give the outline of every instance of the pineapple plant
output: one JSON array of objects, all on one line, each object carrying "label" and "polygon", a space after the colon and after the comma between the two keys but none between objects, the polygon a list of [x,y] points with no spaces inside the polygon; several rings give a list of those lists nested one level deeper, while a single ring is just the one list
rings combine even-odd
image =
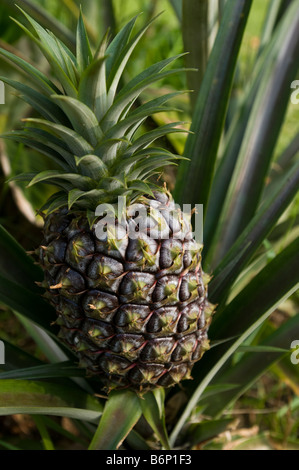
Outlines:
[{"label": "pineapple plant", "polygon": [[[269,369],[279,382],[282,376],[292,384],[297,371],[290,364],[288,353],[299,333],[298,314],[286,312],[283,323],[276,309],[298,289],[298,224],[295,198],[299,185],[298,134],[290,140],[291,119],[281,133],[285,148],[278,141],[297,70],[299,10],[298,0],[283,2],[262,2],[265,20],[259,44],[254,40],[255,54],[246,64],[245,82],[242,43],[252,5],[257,16],[259,1],[233,0],[210,2],[168,1],[168,12],[134,33],[137,17],[129,21],[117,2],[104,1],[105,31],[108,21],[117,32],[112,40],[98,31],[94,6],[83,5],[89,12],[84,19],[73,3],[72,12],[77,24],[77,32],[70,21],[68,29],[49,14],[55,0],[47,12],[37,2],[25,1],[28,14],[11,5],[10,0],[0,0],[0,4],[14,9],[15,23],[23,36],[18,49],[2,40],[3,75],[0,79],[8,88],[14,88],[25,102],[23,127],[0,118],[5,140],[0,149],[0,165],[6,149],[12,168],[13,181],[7,188],[22,188],[43,222],[43,241],[29,246],[38,248],[28,254],[9,232],[20,235],[0,200],[1,217],[0,234],[0,448],[25,448],[25,442],[2,436],[2,415],[29,414],[41,436],[41,444],[46,450],[62,444],[51,441],[52,430],[65,437],[64,421],[58,417],[70,417],[77,432],[68,432],[67,437],[88,449],[184,449],[219,448],[223,440],[213,439],[229,426],[233,437],[235,413],[229,413],[235,402]],[[204,245],[192,234],[191,215],[181,211],[179,206],[203,203]],[[38,345],[38,358],[11,339],[10,315]],[[177,121],[177,111],[164,105],[171,99],[187,104],[190,96],[191,129]],[[176,177],[170,190],[161,181],[162,170],[176,164],[170,175]],[[172,37],[161,33],[160,25],[169,32],[168,18],[177,25]],[[263,442],[270,446],[280,437],[260,434]],[[172,39],[182,34],[186,56]],[[191,93],[182,94],[181,77],[186,77]],[[22,55],[24,45],[32,50],[33,63]],[[147,15],[152,19],[157,2],[152,2]],[[151,58],[159,42],[160,61]],[[153,90],[154,84],[172,83],[163,88]],[[181,64],[178,69],[168,67],[176,60]],[[147,34],[146,54],[140,53]],[[13,103],[10,112],[19,98],[5,96]],[[37,194],[42,205],[30,198]],[[257,33],[252,18],[249,25]],[[167,50],[175,43],[174,53]]]},{"label": "pineapple plant", "polygon": [[[21,175],[15,179],[27,180],[30,185],[45,181],[59,188],[40,212],[44,219],[44,240],[37,251],[45,276],[42,284],[58,315],[59,336],[78,356],[81,366],[104,382],[107,391],[116,388],[128,388],[143,392],[159,387],[168,387],[190,377],[192,367],[208,347],[207,333],[213,309],[207,298],[207,279],[201,268],[201,244],[192,237],[192,227],[187,215],[177,208],[166,187],[158,187],[154,176],[166,165],[175,163],[180,157],[164,149],[153,145],[156,139],[172,132],[179,132],[178,123],[171,123],[149,132],[135,135],[147,116],[165,109],[164,105],[176,92],[153,99],[140,106],[134,106],[140,93],[153,82],[179,70],[164,70],[176,57],[164,60],[144,70],[123,87],[118,86],[125,66],[136,45],[148,28],[148,24],[129,40],[136,18],[126,24],[110,43],[106,34],[95,53],[91,52],[82,14],[77,25],[77,51],[76,56],[51,33],[44,30],[33,18],[24,13],[37,35],[35,40],[54,69],[55,83],[40,74],[35,78],[41,91],[4,79],[9,84],[22,91],[24,96],[42,116],[37,118],[28,118],[24,129],[8,133],[5,137],[21,142],[46,154],[58,164],[59,169]],[[108,212],[109,216],[99,215],[100,205]],[[48,44],[55,54],[49,56]],[[119,201],[125,206],[122,211]]]}]

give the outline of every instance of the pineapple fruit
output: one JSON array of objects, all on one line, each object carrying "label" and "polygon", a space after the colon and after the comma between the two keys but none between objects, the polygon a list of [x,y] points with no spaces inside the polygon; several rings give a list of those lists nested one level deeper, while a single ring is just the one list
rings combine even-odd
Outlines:
[{"label": "pineapple fruit", "polygon": [[[40,264],[44,271],[45,294],[56,309],[61,339],[77,354],[80,366],[86,368],[88,373],[98,378],[107,392],[113,389],[128,388],[142,393],[157,387],[168,387],[191,377],[191,368],[209,346],[207,334],[213,309],[207,298],[207,279],[201,268],[201,245],[193,239],[190,219],[178,209],[166,187],[158,187],[153,178],[165,165],[174,164],[180,157],[152,144],[157,139],[172,132],[180,132],[179,123],[168,124],[148,132],[135,135],[148,116],[166,109],[164,104],[179,93],[170,93],[137,106],[136,101],[143,90],[153,83],[179,70],[165,68],[178,57],[169,58],[153,65],[121,87],[120,82],[125,66],[138,42],[151,23],[132,36],[135,17],[109,42],[107,33],[94,54],[91,50],[82,15],[78,21],[76,55],[72,52],[50,32],[45,30],[32,18],[23,11],[34,33],[21,24],[17,23],[40,48],[50,65],[55,82],[23,60],[4,50],[2,54],[28,73],[33,87],[0,77],[20,92],[23,98],[39,113],[40,117],[27,119],[24,129],[8,133],[4,136],[26,144],[51,158],[59,169],[21,175],[16,178],[29,181],[29,186],[40,182],[51,184],[59,188],[41,210],[44,220],[44,239],[38,251]],[[110,209],[110,223],[96,211],[100,205]],[[122,211],[117,209],[120,198],[126,202]]]}]

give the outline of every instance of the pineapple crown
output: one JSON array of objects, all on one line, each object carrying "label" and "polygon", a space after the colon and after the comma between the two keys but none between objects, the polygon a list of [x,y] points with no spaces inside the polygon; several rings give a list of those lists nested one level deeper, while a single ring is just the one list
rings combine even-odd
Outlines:
[{"label": "pineapple crown", "polygon": [[152,145],[155,140],[170,133],[187,131],[177,127],[181,122],[166,124],[136,137],[136,132],[148,116],[170,109],[164,105],[170,99],[184,92],[175,92],[153,99],[133,109],[134,104],[141,93],[155,81],[186,69],[164,69],[184,53],[155,63],[121,87],[120,81],[125,67],[134,49],[154,19],[149,22],[132,37],[132,32],[137,16],[125,25],[109,44],[108,31],[94,53],[92,51],[81,11],[77,26],[75,54],[51,32],[46,30],[24,11],[20,9],[32,27],[33,33],[17,20],[13,19],[37,45],[47,60],[57,81],[53,82],[43,73],[21,58],[3,49],[0,53],[28,74],[35,88],[4,77],[0,78],[21,93],[21,98],[31,105],[42,117],[23,119],[27,123],[22,130],[9,132],[1,136],[24,144],[46,155],[56,162],[59,169],[18,175],[15,179],[29,181],[29,186],[41,182],[52,184],[60,188],[49,200],[43,209],[50,213],[64,206],[93,211],[100,202],[115,203],[118,196],[125,196],[130,203],[142,194],[152,195],[156,185],[149,179],[166,165],[173,164],[182,157],[166,150]]}]

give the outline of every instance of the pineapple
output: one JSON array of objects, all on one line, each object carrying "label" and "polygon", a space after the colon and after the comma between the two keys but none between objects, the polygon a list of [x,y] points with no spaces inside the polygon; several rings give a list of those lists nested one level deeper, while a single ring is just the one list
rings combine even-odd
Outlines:
[{"label": "pineapple", "polygon": [[[17,23],[40,48],[52,68],[55,82],[20,58],[2,49],[2,54],[28,73],[35,88],[0,77],[19,91],[24,99],[39,113],[40,117],[27,119],[24,129],[8,133],[4,136],[26,144],[51,158],[59,169],[19,175],[17,179],[29,181],[29,185],[46,182],[59,188],[40,211],[44,218],[44,239],[38,250],[40,264],[44,271],[45,294],[56,309],[61,340],[76,353],[80,366],[99,379],[106,391],[124,388],[134,389],[140,393],[160,387],[169,387],[191,377],[191,368],[209,346],[207,333],[214,307],[207,300],[207,278],[201,270],[201,245],[193,239],[190,219],[178,209],[166,187],[157,186],[153,177],[166,165],[174,163],[182,157],[153,145],[156,139],[173,132],[182,132],[177,123],[167,124],[149,132],[135,135],[148,116],[166,109],[164,104],[179,93],[170,93],[137,106],[136,101],[143,90],[153,83],[180,70],[166,69],[178,56],[156,63],[121,87],[120,82],[127,61],[151,22],[131,37],[136,18],[127,23],[109,44],[107,33],[96,51],[92,52],[81,13],[77,28],[77,47],[75,55],[50,32],[45,30],[32,18],[23,11],[34,33],[21,24]],[[106,208],[102,213],[98,212],[99,207]]]}]

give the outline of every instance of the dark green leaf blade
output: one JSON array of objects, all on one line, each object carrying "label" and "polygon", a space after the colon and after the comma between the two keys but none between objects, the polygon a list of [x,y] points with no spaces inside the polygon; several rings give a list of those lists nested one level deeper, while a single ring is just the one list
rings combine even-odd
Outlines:
[{"label": "dark green leaf blade", "polygon": [[[162,73],[164,69],[171,63],[185,54],[180,54],[169,58],[154,64],[149,67],[136,76],[120,90],[112,106],[109,108],[107,113],[101,121],[101,125],[104,131],[108,130],[120,120],[120,116],[123,119],[129,111],[135,101],[141,93],[143,91],[151,84],[173,73],[177,73],[184,70],[179,69]],[[176,95],[176,93],[170,94],[169,98]]]},{"label": "dark green leaf blade", "polygon": [[[253,68],[250,81],[246,88],[243,96],[234,114],[234,118],[225,137],[224,148],[220,155],[219,164],[216,169],[211,188],[211,195],[209,201],[205,220],[204,235],[205,244],[204,251],[204,256],[205,260],[213,255],[213,259],[217,258],[216,250],[211,247],[213,239],[222,238],[217,234],[221,233],[220,226],[220,217],[227,193],[238,158],[244,137],[256,98],[256,96],[262,82],[268,79],[268,71],[280,50],[280,45],[288,31],[289,21],[285,21],[280,25],[272,39],[256,62]],[[208,253],[210,248],[212,254]],[[256,117],[251,119],[257,119],[257,115]]]},{"label": "dark green leaf blade", "polygon": [[218,435],[226,430],[228,425],[232,422],[232,418],[223,418],[216,420],[209,420],[202,421],[198,423],[193,423],[189,425],[186,433],[184,439],[188,442],[190,446],[198,445],[218,436]]},{"label": "dark green leaf blade", "polygon": [[78,99],[87,105],[94,112],[99,122],[107,110],[107,98],[106,81],[103,77],[105,74],[105,62],[108,56],[103,56],[91,62],[91,63],[82,73],[80,79],[78,91]]},{"label": "dark green leaf blade", "polygon": [[[63,23],[53,16],[44,8],[40,5],[30,0],[22,0],[22,4],[30,15],[35,17],[36,20],[42,24],[44,28],[52,29],[50,30],[61,39],[66,45],[72,49],[74,49],[76,40],[75,36]],[[19,10],[16,4],[10,0],[2,0],[8,7],[14,9],[17,13]]]},{"label": "dark green leaf blade", "polygon": [[298,191],[299,179],[299,163],[295,163],[292,168],[287,174],[275,193],[269,200],[265,202],[247,227],[238,239],[224,259],[216,268],[213,274],[213,278],[210,284],[210,293],[212,302],[221,303],[230,288],[264,239],[273,228],[280,217],[291,202]]},{"label": "dark green leaf blade", "polygon": [[227,0],[224,13],[217,37],[210,57],[206,72],[196,104],[191,129],[193,133],[188,136],[185,148],[184,155],[191,159],[190,163],[182,162],[179,168],[176,186],[174,193],[175,200],[180,204],[193,204],[200,203],[204,205],[204,213],[208,201],[217,153],[223,127],[238,55],[241,42],[252,2],[251,0]]},{"label": "dark green leaf blade", "polygon": [[177,17],[180,22],[182,21],[182,0],[169,0],[174,10]]},{"label": "dark green leaf blade", "polygon": [[18,284],[7,279],[2,275],[0,273],[0,302],[1,302],[12,309],[20,313],[44,329],[53,336],[58,333],[58,328],[51,325],[56,319],[56,315],[54,309],[41,296],[34,293]]},{"label": "dark green leaf blade", "polygon": [[41,281],[43,274],[41,269],[34,263],[33,259],[29,256],[18,242],[0,225],[0,271],[6,278],[34,291],[40,292],[40,290],[35,283],[37,281]]},{"label": "dark green leaf blade", "polygon": [[238,338],[212,349],[205,354],[199,364],[195,364],[193,371],[194,382],[190,387],[195,389],[186,406],[170,437],[170,441],[173,445],[181,429],[207,387],[237,349],[269,316],[278,305],[292,294],[299,286],[299,274],[298,270],[299,258],[299,236],[266,266],[230,303],[216,319],[212,322],[209,335],[212,340],[237,334]]},{"label": "dark green leaf blade", "polygon": [[55,378],[62,377],[60,378],[73,377],[80,377],[85,376],[85,371],[74,365],[69,361],[64,362],[51,364],[44,364],[36,366],[12,370],[10,371],[0,373],[0,380],[7,379],[15,379],[36,380],[48,378]]},{"label": "dark green leaf blade", "polygon": [[37,86],[50,95],[54,93],[60,93],[60,90],[48,79],[46,75],[41,72],[29,63],[19,57],[4,49],[0,48],[0,54],[2,55],[29,75],[32,80],[37,84]]},{"label": "dark green leaf blade", "polygon": [[122,390],[124,391],[114,391],[109,394],[109,398],[106,404],[97,430],[90,445],[89,450],[114,450],[118,448],[141,416],[141,409],[138,396],[134,392]]},{"label": "dark green leaf blade", "polygon": [[264,340],[259,346],[265,349],[259,351],[246,354],[237,364],[227,370],[212,382],[221,386],[221,382],[231,380],[239,384],[236,388],[226,391],[215,397],[214,401],[208,403],[206,410],[209,416],[219,416],[224,409],[226,409],[260,377],[270,366],[282,357],[288,356],[285,351],[290,351],[291,339],[299,336],[299,317],[296,315],[287,321]]},{"label": "dark green leaf blade", "polygon": [[65,181],[70,183],[79,189],[86,190],[90,189],[94,184],[93,180],[89,177],[85,176],[81,176],[76,173],[66,173],[56,170],[46,170],[37,174],[29,183],[29,187],[35,184],[49,180],[56,183],[60,180]]},{"label": "dark green leaf blade", "polygon": [[[299,15],[298,2],[293,2],[290,7],[284,19],[288,27],[285,36],[279,45],[279,49],[275,58],[266,70],[259,88],[241,147],[239,156],[228,193],[223,212],[223,229],[220,235],[222,242],[218,255],[218,259],[222,258],[229,248],[252,218],[258,206],[265,184],[265,180],[284,118],[289,101],[290,91],[290,83],[295,79],[298,68],[299,42],[298,30],[299,26]],[[227,224],[229,220],[229,228]]]},{"label": "dark green leaf blade", "polygon": [[82,9],[80,7],[80,13],[78,22],[77,27],[76,45],[77,49],[77,59],[78,65],[80,72],[87,68],[91,62],[93,58],[88,36],[86,30],[83,18]]},{"label": "dark green leaf blade", "polygon": [[73,63],[70,51],[69,52],[69,56],[66,52],[66,47],[61,44],[58,40],[49,33],[29,15],[18,6],[20,10],[24,15],[33,28],[37,36],[37,37],[33,34],[21,23],[17,19],[12,19],[28,36],[31,40],[35,42],[46,58],[63,87],[71,97],[77,95],[74,71]]},{"label": "dark green leaf blade", "polygon": [[2,416],[19,413],[63,416],[90,421],[97,421],[102,412],[102,406],[99,401],[86,393],[69,386],[55,384],[50,382],[35,381],[27,380],[2,379],[0,374],[0,415]]},{"label": "dark green leaf blade", "polygon": [[24,121],[31,123],[29,124],[39,129],[45,130],[46,132],[60,138],[67,143],[71,152],[75,155],[80,157],[93,152],[93,147],[80,135],[73,130],[69,128],[59,124],[55,124],[42,119],[29,118]]},{"label": "dark green leaf blade", "polygon": [[[136,34],[128,43],[122,47],[121,51],[119,51],[118,56],[107,78],[108,102],[108,106],[111,106],[114,100],[121,77],[125,67],[130,57],[138,43],[149,27],[155,20],[159,15],[153,18],[142,27]],[[109,53],[110,45],[107,50],[107,54]],[[109,64],[109,58],[107,61],[107,68]]]},{"label": "dark green leaf blade", "polygon": [[[258,319],[262,312],[267,311],[271,306],[278,302],[283,295],[298,285],[299,279],[299,273],[298,269],[299,261],[299,238],[297,238],[283,250],[257,274],[255,278],[241,291],[219,315],[215,317],[210,329],[213,339],[225,337],[228,333],[231,335],[240,334],[248,327]],[[254,291],[254,296],[251,295]],[[222,349],[220,344],[219,349]]]},{"label": "dark green leaf blade", "polygon": [[122,53],[123,48],[124,49],[128,42],[134,26],[137,19],[136,15],[132,20],[124,26],[114,38],[111,42],[106,52],[108,57],[107,60],[107,69],[106,67],[107,74],[107,78],[108,78],[119,57]]},{"label": "dark green leaf blade", "polygon": [[209,53],[209,11],[210,7],[209,2],[191,2],[187,0],[183,0],[183,16],[182,25],[184,49],[188,53],[185,58],[186,67],[196,69],[196,71],[191,71],[187,72],[187,79],[188,87],[192,90],[194,90],[194,95],[190,96],[193,111],[207,65]]},{"label": "dark green leaf blade", "polygon": [[5,363],[0,365],[0,369],[6,372],[13,371],[16,369],[28,368],[43,365],[43,362],[35,357],[7,341],[1,338],[4,344],[5,356]]},{"label": "dark green leaf blade", "polygon": [[285,3],[284,0],[270,0],[269,4],[262,30],[259,48],[259,54],[264,48],[266,44],[270,41],[276,26],[277,22],[278,16],[281,10],[282,4]]},{"label": "dark green leaf blade", "polygon": [[[164,449],[170,450],[170,446],[165,422],[164,397],[164,393],[163,389],[159,389],[154,392],[150,392],[146,394],[140,398],[140,404],[142,411],[143,415],[154,431],[163,445]],[[155,395],[159,394],[163,396],[158,398],[162,404],[162,409],[159,408],[159,405]]]},{"label": "dark green leaf blade", "polygon": [[68,124],[68,120],[64,114],[48,97],[43,94],[24,84],[14,80],[1,76],[0,80],[6,83],[20,92],[24,95],[23,99],[28,101],[45,119],[53,121],[58,123],[59,122],[63,124]]},{"label": "dark green leaf blade", "polygon": [[98,141],[102,138],[103,134],[97,119],[95,115],[88,106],[76,99],[66,96],[56,95],[51,98],[57,102],[62,109],[68,117],[72,125],[74,130],[79,134],[94,147],[98,144]]}]

